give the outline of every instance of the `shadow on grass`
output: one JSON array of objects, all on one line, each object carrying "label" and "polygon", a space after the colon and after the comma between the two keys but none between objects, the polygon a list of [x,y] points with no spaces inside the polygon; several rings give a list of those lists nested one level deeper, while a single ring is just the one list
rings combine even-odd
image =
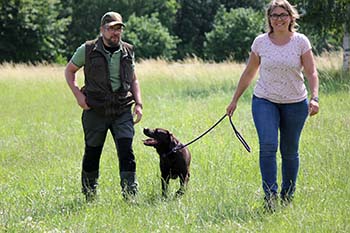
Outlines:
[{"label": "shadow on grass", "polygon": [[165,203],[170,203],[172,202],[182,200],[180,199],[185,198],[186,194],[187,193],[183,194],[185,195],[179,196],[174,193],[169,193],[166,197],[164,196],[159,192],[160,193],[153,193],[146,196],[145,196],[143,200],[142,200],[145,205],[149,206],[153,206],[162,205]]},{"label": "shadow on grass", "polygon": [[263,202],[260,203],[254,203],[251,205],[247,203],[244,207],[241,205],[237,206],[233,203],[228,203],[212,208],[202,208],[197,217],[197,224],[204,226],[202,227],[217,225],[236,225],[239,229],[243,229],[249,231],[249,232],[255,229],[249,229],[250,222],[256,223],[251,225],[253,226],[258,222],[262,223],[266,221],[266,219],[272,216],[282,214],[288,208],[286,207],[278,206],[274,212],[268,211],[263,207]]},{"label": "shadow on grass", "polygon": [[45,213],[46,216],[54,216],[58,214],[62,216],[69,216],[79,212],[85,209],[90,203],[87,203],[84,198],[77,195],[75,196],[71,196],[71,198],[66,198],[58,200],[56,204],[52,204],[52,206],[51,207],[47,206]]},{"label": "shadow on grass", "polygon": [[209,206],[204,203],[200,202],[200,206],[190,206],[195,205],[196,200],[190,200],[197,197],[191,196],[191,193],[186,193],[182,196],[179,197],[174,194],[169,194],[167,198],[163,197],[160,193],[152,193],[143,197],[143,200],[139,203],[138,207],[152,207],[171,208],[175,207],[178,209],[186,209],[185,213],[195,216],[196,225],[204,228],[207,226],[227,224],[229,222],[237,224],[246,225],[248,222],[255,221],[263,222],[265,218],[281,212],[281,209],[277,209],[275,213],[268,212],[264,209],[263,202],[254,201],[251,203],[243,203],[229,200],[214,202]]}]

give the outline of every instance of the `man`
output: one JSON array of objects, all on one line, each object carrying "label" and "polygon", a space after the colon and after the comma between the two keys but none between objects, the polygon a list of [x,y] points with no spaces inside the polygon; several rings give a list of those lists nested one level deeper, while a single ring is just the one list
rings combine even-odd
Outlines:
[{"label": "man", "polygon": [[[82,191],[88,201],[95,199],[98,182],[100,158],[108,130],[110,130],[116,146],[119,161],[120,181],[123,197],[126,198],[130,195],[135,195],[138,189],[138,185],[136,177],[136,163],[132,147],[132,143],[134,134],[134,125],[140,121],[142,116],[142,108],[141,93],[138,81],[134,72],[134,55],[133,46],[121,40],[123,30],[125,26],[119,13],[113,12],[108,12],[101,18],[100,35],[97,39],[86,42],[77,49],[72,58],[65,68],[65,74],[66,80],[79,105],[83,109],[82,118],[82,124],[84,132],[85,146],[85,151],[82,163]],[[84,65],[85,86],[80,89],[76,81],[76,72]],[[137,117],[134,122],[131,110],[131,104],[135,104],[133,112]]]}]

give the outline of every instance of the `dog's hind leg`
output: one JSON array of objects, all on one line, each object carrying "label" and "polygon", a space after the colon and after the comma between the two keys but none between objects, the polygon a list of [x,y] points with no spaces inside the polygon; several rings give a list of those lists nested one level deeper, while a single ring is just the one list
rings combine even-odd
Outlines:
[{"label": "dog's hind leg", "polygon": [[181,175],[179,176],[180,180],[180,187],[178,191],[176,192],[176,196],[180,196],[184,195],[185,191],[186,191],[187,185],[189,178],[189,174],[185,174],[187,175]]}]

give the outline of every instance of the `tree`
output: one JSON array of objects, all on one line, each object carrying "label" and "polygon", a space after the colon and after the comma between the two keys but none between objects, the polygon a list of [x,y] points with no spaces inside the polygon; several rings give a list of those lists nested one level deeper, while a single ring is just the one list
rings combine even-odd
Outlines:
[{"label": "tree", "polygon": [[156,15],[152,15],[151,17],[145,16],[137,17],[132,14],[127,22],[127,28],[125,29],[124,40],[130,42],[135,46],[136,50],[136,54],[137,58],[156,58],[160,57],[166,59],[172,59],[176,51],[176,44],[179,40],[175,37],[170,35],[167,28],[162,25]]},{"label": "tree", "polygon": [[238,8],[252,8],[260,11],[264,6],[267,0],[248,0],[244,1],[240,0],[178,0],[180,7],[177,12],[176,17],[176,21],[173,28],[174,34],[183,40],[178,44],[178,52],[177,59],[181,59],[187,56],[191,56],[192,55],[204,58],[204,53],[203,49],[206,38],[205,34],[211,31],[213,28],[214,19],[218,9],[222,5],[227,10]]},{"label": "tree", "polygon": [[343,1],[345,16],[346,16],[344,24],[344,29],[343,46],[343,50],[344,51],[343,58],[343,70],[345,71],[349,71],[350,69],[350,3]]},{"label": "tree", "polygon": [[257,12],[250,8],[246,9],[242,8],[232,9],[228,12],[226,12],[223,6],[218,11],[214,23],[214,29],[210,32],[205,34],[207,41],[205,45],[205,52],[206,58],[218,61],[222,61],[230,58],[239,61],[244,61],[248,58],[251,44],[257,35],[262,32],[264,25],[263,14]]},{"label": "tree", "polygon": [[0,23],[0,62],[8,61],[17,62],[31,62],[54,61],[59,58],[61,52],[64,48],[64,42],[65,32],[70,19],[71,18],[61,18],[60,14],[62,7],[59,0],[51,0],[47,1],[41,0],[3,0],[0,4]]},{"label": "tree", "polygon": [[350,4],[349,0],[311,0],[307,1],[303,0],[296,1],[301,13],[303,14],[300,23],[302,25],[301,30],[307,32],[315,48],[316,53],[320,53],[323,51],[328,51],[338,49],[343,46],[344,52],[344,66],[348,57],[350,52],[348,46],[349,42],[350,8]]},{"label": "tree", "polygon": [[[98,0],[100,1],[90,0],[75,1],[69,0],[61,0],[67,2],[71,2],[72,11],[72,22],[69,26],[69,31],[66,42],[67,44],[67,51],[66,55],[68,59],[73,53],[76,48],[87,40],[97,37],[99,33],[100,20],[104,13],[108,11],[115,11],[120,13],[123,17],[123,21],[127,22],[129,18],[132,14],[136,16],[150,16],[154,13],[158,12],[157,16],[165,27],[171,27],[178,7],[176,0]],[[127,26],[129,31],[130,27],[131,26]]]},{"label": "tree", "polygon": [[225,10],[228,10],[238,8],[251,8],[255,10],[259,11],[264,8],[264,7],[269,0],[244,0],[246,1],[238,0],[219,0],[219,3],[227,9]]},{"label": "tree", "polygon": [[177,59],[181,59],[187,56],[192,55],[203,57],[203,44],[205,40],[205,33],[212,30],[213,22],[214,18],[218,5],[217,1],[204,0],[179,0],[180,7],[176,15],[176,21],[174,25],[174,31],[175,35],[182,39],[178,46],[178,52]]}]

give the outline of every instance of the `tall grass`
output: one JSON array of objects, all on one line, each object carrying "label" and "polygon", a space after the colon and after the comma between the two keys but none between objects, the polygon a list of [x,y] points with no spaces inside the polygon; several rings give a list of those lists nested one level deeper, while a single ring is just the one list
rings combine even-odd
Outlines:
[{"label": "tall grass", "polygon": [[[102,155],[98,201],[86,204],[80,190],[80,177],[83,148],[83,135],[80,122],[81,112],[67,86],[63,76],[63,67],[51,66],[31,66],[7,64],[0,66],[0,163],[0,232],[297,232],[350,232],[348,211],[350,207],[349,159],[350,105],[348,100],[350,77],[338,71],[338,67],[330,67],[318,60],[319,67],[328,66],[320,69],[321,90],[320,97],[321,112],[316,116],[308,119],[303,133],[300,147],[301,165],[295,201],[287,208],[280,207],[275,214],[264,214],[262,207],[262,194],[258,161],[258,142],[250,111],[251,87],[242,98],[233,119],[237,127],[252,148],[252,153],[248,154],[233,134],[227,119],[211,132],[189,148],[192,154],[190,189],[182,198],[175,198],[174,193],[178,187],[178,181],[170,181],[170,198],[165,200],[161,198],[160,183],[159,158],[154,150],[142,145],[142,127],[161,127],[169,129],[184,143],[191,140],[207,129],[224,114],[244,65],[230,63],[210,64],[195,60],[190,60],[183,63],[168,63],[156,60],[137,63],[137,73],[142,87],[144,114],[142,121],[135,126],[136,132],[134,146],[137,162],[137,172],[140,185],[140,193],[136,204],[124,202],[120,194],[117,157],[112,138],[108,136]],[[339,80],[344,83],[345,88],[338,89]],[[79,71],[79,77],[82,83],[83,75]]]}]

